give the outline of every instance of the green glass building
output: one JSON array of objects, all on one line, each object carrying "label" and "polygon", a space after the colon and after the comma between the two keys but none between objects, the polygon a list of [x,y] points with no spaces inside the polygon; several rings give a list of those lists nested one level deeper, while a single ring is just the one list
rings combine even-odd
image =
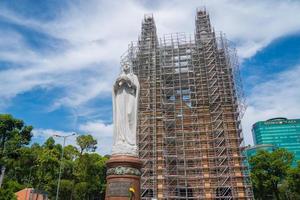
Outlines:
[{"label": "green glass building", "polygon": [[275,118],[264,121],[260,121],[254,124],[252,128],[253,139],[255,145],[271,144],[279,148],[285,148],[290,152],[294,153],[295,157],[295,162],[292,164],[296,164],[296,161],[300,160],[300,119]]}]

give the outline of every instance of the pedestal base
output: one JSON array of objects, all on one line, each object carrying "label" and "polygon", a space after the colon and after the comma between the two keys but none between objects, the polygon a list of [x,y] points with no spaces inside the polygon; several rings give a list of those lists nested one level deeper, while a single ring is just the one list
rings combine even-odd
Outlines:
[{"label": "pedestal base", "polygon": [[107,183],[106,193],[105,200],[128,200],[131,195],[133,200],[140,200],[140,180],[142,163],[139,158],[131,156],[119,155],[114,155],[106,162],[107,170],[107,179],[106,177]]}]

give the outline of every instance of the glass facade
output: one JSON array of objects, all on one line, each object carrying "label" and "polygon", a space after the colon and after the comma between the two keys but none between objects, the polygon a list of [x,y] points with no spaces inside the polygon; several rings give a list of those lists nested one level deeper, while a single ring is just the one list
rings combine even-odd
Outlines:
[{"label": "glass facade", "polygon": [[260,121],[254,124],[252,130],[253,137],[255,145],[270,144],[280,148],[285,148],[290,152],[294,153],[295,157],[295,162],[292,164],[296,164],[296,161],[300,160],[300,119],[275,118],[265,121]]}]

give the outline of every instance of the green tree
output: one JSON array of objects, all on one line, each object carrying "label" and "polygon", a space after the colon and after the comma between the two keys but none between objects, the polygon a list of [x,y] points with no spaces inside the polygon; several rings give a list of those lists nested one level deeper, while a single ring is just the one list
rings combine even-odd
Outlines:
[{"label": "green tree", "polygon": [[73,199],[74,193],[73,195],[74,191],[74,181],[72,180],[62,179],[60,184],[60,188],[59,199],[63,199],[61,200],[67,199],[65,200],[69,199]]},{"label": "green tree", "polygon": [[17,149],[24,145],[28,145],[32,137],[32,133],[31,132],[33,128],[32,126],[26,126],[22,120],[13,118],[13,116],[8,114],[0,114],[0,153],[1,157],[8,156],[13,156]]},{"label": "green tree", "polygon": [[86,193],[90,199],[94,199],[95,197],[99,197],[104,195],[105,190],[106,176],[106,171],[105,164],[107,160],[107,158],[95,153],[87,154],[88,153],[84,154],[75,161],[75,165],[74,174],[77,180],[77,183],[83,183],[77,186],[77,191],[83,189],[86,184],[87,184],[88,188],[87,193]]},{"label": "green tree", "polygon": [[64,150],[64,155],[65,159],[73,161],[77,159],[78,158],[80,153],[79,152],[77,148],[71,145],[69,145],[65,147]]},{"label": "green tree", "polygon": [[80,182],[76,184],[74,189],[75,191],[75,200],[79,200],[88,199],[89,190],[89,186],[87,182]]},{"label": "green tree", "polygon": [[284,187],[282,188],[282,192],[284,193],[284,198],[293,200],[296,199],[300,199],[300,161],[298,161],[297,166],[288,170],[286,181],[285,180]]},{"label": "green tree", "polygon": [[2,188],[0,188],[0,200],[17,200],[15,195],[14,192],[15,191],[20,191],[18,190],[22,189],[22,185],[17,182],[18,181],[10,180],[6,178],[6,181],[4,183]]},{"label": "green tree", "polygon": [[8,189],[0,188],[0,200],[17,200],[17,199],[14,193],[11,189]]},{"label": "green tree", "polygon": [[251,172],[250,174],[254,192],[256,199],[275,199],[279,200],[280,196],[279,185],[283,184],[285,178],[291,165],[293,158],[293,154],[289,152],[285,149],[278,149],[272,152],[260,151],[255,155],[250,158],[249,163],[251,168]]},{"label": "green tree", "polygon": [[[11,165],[14,161],[20,157],[20,148],[25,145],[28,145],[32,137],[32,133],[31,132],[33,128],[32,126],[26,126],[22,120],[14,118],[12,115],[6,114],[0,114],[0,168],[5,167],[4,173],[0,175],[4,176],[9,170],[12,170]],[[1,182],[0,185],[2,184]]]},{"label": "green tree", "polygon": [[76,138],[77,143],[80,148],[80,155],[82,155],[84,151],[89,152],[94,152],[96,150],[97,146],[96,147],[97,143],[97,139],[96,141],[92,136],[93,135],[81,135]]},{"label": "green tree", "polygon": [[48,192],[51,199],[56,196],[55,195],[57,182],[59,170],[60,163],[60,159],[61,145],[55,144],[55,140],[51,137],[47,139],[47,140],[42,146],[42,147],[38,153],[37,162],[37,166],[38,166],[35,171],[35,181],[33,184],[34,187],[40,190]]},{"label": "green tree", "polygon": [[44,191],[48,193],[50,199],[54,199],[56,194],[57,184],[59,171],[59,167],[62,161],[63,167],[59,197],[61,199],[99,199],[105,195],[106,173],[105,163],[110,156],[102,156],[96,153],[91,153],[96,150],[97,141],[91,135],[79,136],[77,139],[78,148],[72,145],[64,146],[64,156],[61,161],[62,145],[56,143],[52,137],[48,138],[42,145],[36,143],[29,145],[32,135],[32,126],[25,126],[22,120],[15,119],[10,115],[0,115],[0,166],[5,164],[6,168],[6,173],[3,186],[0,190],[0,200],[15,200],[14,193],[26,187],[32,187],[38,190]]}]

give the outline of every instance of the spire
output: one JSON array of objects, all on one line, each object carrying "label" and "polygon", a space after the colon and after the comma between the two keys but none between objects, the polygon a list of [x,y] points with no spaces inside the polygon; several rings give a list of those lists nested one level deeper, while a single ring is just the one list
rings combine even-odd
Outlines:
[{"label": "spire", "polygon": [[140,45],[146,45],[149,49],[149,47],[152,48],[157,46],[158,44],[158,40],[156,31],[156,27],[154,19],[153,14],[148,14],[144,16],[144,19],[142,23],[142,28],[139,43],[140,41]]},{"label": "spire", "polygon": [[200,41],[204,41],[207,39],[212,35],[213,31],[211,27],[210,18],[208,13],[207,13],[205,8],[203,9],[197,9],[197,11],[195,23],[196,28],[195,39],[197,41],[202,40]]}]

